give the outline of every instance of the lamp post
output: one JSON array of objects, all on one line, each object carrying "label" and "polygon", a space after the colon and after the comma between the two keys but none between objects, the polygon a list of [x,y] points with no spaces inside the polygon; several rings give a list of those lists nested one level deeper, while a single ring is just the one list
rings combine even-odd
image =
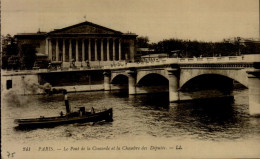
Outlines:
[{"label": "lamp post", "polygon": [[216,44],[212,43],[213,54],[213,58],[215,55],[215,45]]},{"label": "lamp post", "polygon": [[187,59],[188,57],[187,50],[187,46],[188,46],[187,42],[185,42],[185,54]]},{"label": "lamp post", "polygon": [[241,38],[239,37],[237,37],[238,50],[238,55],[239,57],[241,53],[240,52],[240,44]]}]

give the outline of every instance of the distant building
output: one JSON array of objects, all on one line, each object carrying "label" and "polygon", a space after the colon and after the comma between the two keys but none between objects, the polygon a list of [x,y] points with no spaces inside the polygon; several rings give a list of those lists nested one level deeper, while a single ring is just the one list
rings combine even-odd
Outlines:
[{"label": "distant building", "polygon": [[36,49],[37,55],[46,55],[51,62],[61,62],[63,67],[70,67],[72,62],[76,66],[86,66],[87,64],[100,66],[109,65],[117,61],[133,61],[136,53],[136,49],[135,44],[137,35],[130,33],[124,33],[107,28],[90,22],[85,21],[81,23],[60,29],[56,29],[50,32],[26,33],[16,34],[15,37],[21,54],[21,51],[25,45],[31,45]]},{"label": "distant building", "polygon": [[136,54],[135,58],[136,56],[136,60],[137,59],[140,61],[142,57],[142,56],[146,55],[155,53],[154,52],[154,49],[146,48],[137,48]]},{"label": "distant building", "polygon": [[138,54],[142,54],[142,55],[154,53],[154,49],[146,48],[137,48],[137,52]]}]

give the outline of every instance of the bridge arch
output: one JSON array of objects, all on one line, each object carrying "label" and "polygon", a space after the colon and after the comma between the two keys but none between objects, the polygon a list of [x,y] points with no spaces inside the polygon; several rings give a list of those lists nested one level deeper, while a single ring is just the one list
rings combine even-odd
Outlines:
[{"label": "bridge arch", "polygon": [[135,94],[140,94],[153,93],[157,93],[168,92],[169,90],[169,79],[164,76],[160,74],[154,73],[151,73],[147,74],[137,81],[135,87]]},{"label": "bridge arch", "polygon": [[136,83],[138,84],[140,81],[141,80],[145,77],[149,75],[149,76],[152,75],[158,75],[163,77],[167,79],[168,79],[168,75],[167,72],[168,74],[167,70],[163,69],[162,70],[158,70],[146,71],[139,71],[137,75]]},{"label": "bridge arch", "polygon": [[168,78],[167,78],[164,76],[160,74],[152,73],[148,73],[150,74],[147,74],[140,79],[136,82],[139,85],[152,85],[150,86],[154,85],[152,86],[157,85],[168,85],[169,83]]},{"label": "bridge arch", "polygon": [[210,70],[182,70],[180,75],[180,79],[179,88],[182,88],[185,84],[191,80],[196,78],[197,77],[204,75],[218,75],[226,77],[230,79],[232,79],[238,82],[243,85],[243,86],[248,87],[248,81],[247,74],[245,70]]},{"label": "bridge arch", "polygon": [[113,73],[111,74],[111,78],[110,83],[112,83],[119,78],[128,78],[128,77],[127,73],[123,72],[119,72],[121,73]]},{"label": "bridge arch", "polygon": [[127,75],[123,74],[117,74],[117,75],[112,77],[114,78],[110,80],[110,90],[128,90],[128,86],[129,80]]}]

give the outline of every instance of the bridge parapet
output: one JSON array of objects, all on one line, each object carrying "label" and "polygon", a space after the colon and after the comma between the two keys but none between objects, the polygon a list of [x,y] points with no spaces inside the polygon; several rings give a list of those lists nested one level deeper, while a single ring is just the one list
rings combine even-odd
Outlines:
[{"label": "bridge parapet", "polygon": [[180,63],[214,63],[218,62],[216,63],[221,62],[232,62],[237,61],[235,62],[242,61],[243,61],[243,57],[241,56],[227,56],[225,57],[201,57],[195,58],[197,57],[191,58],[181,58],[177,61]]},{"label": "bridge parapet", "polygon": [[[189,64],[198,63],[232,63],[249,62],[260,62],[260,54],[257,54],[253,55],[249,55],[235,56],[231,56],[213,57],[201,57],[195,58],[197,57],[191,58],[180,58],[177,60],[179,64],[180,63],[191,63]],[[170,62],[170,63],[175,61],[170,58],[166,60],[168,61],[166,62]]]},{"label": "bridge parapet", "polygon": [[226,64],[233,63],[231,64],[249,63],[260,62],[260,54],[254,54],[256,55],[252,55],[232,56],[212,57],[201,57],[195,58],[197,57],[191,58],[165,58],[154,60],[144,62],[126,63],[120,63],[113,65],[104,67],[106,68],[104,69],[118,69],[122,68],[137,67],[135,68],[142,67],[147,67],[158,66],[174,64]]},{"label": "bridge parapet", "polygon": [[169,64],[169,62],[172,62],[173,59],[175,62],[173,63],[177,63],[178,58],[172,58],[172,60],[170,61],[167,62],[168,59],[164,58],[160,59],[154,60],[142,62],[129,63],[121,62],[117,62],[116,64],[109,66],[105,66],[104,69],[118,69],[122,68],[137,67],[142,67],[153,66],[157,66],[162,65]]}]

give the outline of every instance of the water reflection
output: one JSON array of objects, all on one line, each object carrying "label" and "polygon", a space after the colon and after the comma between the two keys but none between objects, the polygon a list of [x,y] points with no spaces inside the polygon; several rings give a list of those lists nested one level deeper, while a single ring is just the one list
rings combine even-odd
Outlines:
[{"label": "water reflection", "polygon": [[[60,141],[69,139],[78,140],[101,139],[111,139],[122,138],[129,139],[129,137],[141,136],[160,137],[183,139],[208,140],[229,140],[251,138],[260,138],[260,118],[256,118],[248,116],[248,101],[247,90],[235,90],[220,98],[199,99],[195,100],[188,100],[184,102],[168,104],[169,93],[134,95],[130,95],[126,92],[91,92],[73,93],[69,94],[69,98],[71,106],[84,106],[89,110],[92,106],[96,109],[100,109],[112,107],[114,111],[114,122],[110,123],[97,123],[75,124],[63,125],[52,128],[37,129],[29,131],[17,131],[12,121],[16,118],[21,118],[45,116],[56,116],[61,111],[65,111],[63,100],[63,95],[43,96],[30,96],[27,103],[25,103],[21,106],[17,106],[15,103],[5,103],[3,110],[3,135],[9,140],[15,141],[18,140],[29,140],[36,141],[50,139],[56,139]],[[186,95],[194,96],[195,92],[186,92]],[[196,95],[208,94],[203,92],[196,92]]]}]

